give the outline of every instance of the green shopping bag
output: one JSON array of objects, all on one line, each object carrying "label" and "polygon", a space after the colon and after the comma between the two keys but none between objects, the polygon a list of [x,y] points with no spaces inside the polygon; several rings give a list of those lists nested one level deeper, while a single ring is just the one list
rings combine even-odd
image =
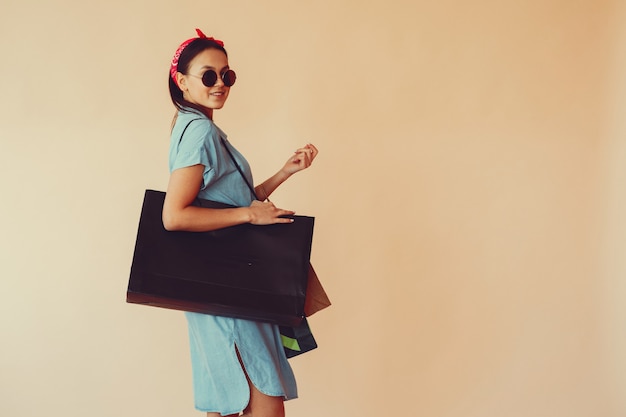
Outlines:
[{"label": "green shopping bag", "polygon": [[305,317],[299,325],[294,327],[280,326],[279,327],[284,350],[288,359],[317,348],[317,345],[307,321]]}]

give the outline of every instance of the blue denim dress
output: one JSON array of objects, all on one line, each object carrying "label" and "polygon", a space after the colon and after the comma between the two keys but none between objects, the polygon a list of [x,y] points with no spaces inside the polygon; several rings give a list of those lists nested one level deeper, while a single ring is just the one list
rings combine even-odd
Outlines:
[{"label": "blue denim dress", "polygon": [[[248,376],[256,388],[266,395],[282,397],[286,400],[297,398],[297,387],[293,372],[282,347],[278,326],[260,322],[187,312],[193,380],[195,408],[204,412],[217,412],[223,415],[235,414],[243,410],[249,402],[249,386],[237,355],[238,351]],[[223,146],[220,137],[225,139],[226,144],[251,184],[252,177],[249,165],[243,156],[229,144],[224,133],[208,118],[196,112],[179,112],[171,137],[169,160],[170,171],[199,164],[204,165],[203,182],[198,197],[238,206],[247,206],[253,201],[253,196]]]}]

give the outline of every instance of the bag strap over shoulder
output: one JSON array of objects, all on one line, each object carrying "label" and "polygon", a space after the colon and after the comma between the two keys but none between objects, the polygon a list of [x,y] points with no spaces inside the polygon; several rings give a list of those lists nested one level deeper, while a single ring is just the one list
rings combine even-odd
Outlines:
[{"label": "bag strap over shoulder", "polygon": [[254,189],[243,172],[239,165],[236,161],[232,153],[228,147],[224,139],[225,138],[220,137],[222,143],[224,147],[228,153],[231,159],[235,165],[238,171],[244,180],[249,189],[256,200],[258,200],[258,198],[256,194]]},{"label": "bag strap over shoulder", "polygon": [[181,142],[184,134],[189,126],[192,122],[198,120],[202,120],[202,118],[198,118],[190,120],[184,128],[179,139],[179,146]]},{"label": "bag strap over shoulder", "polygon": [[[251,192],[255,200],[259,200],[257,196],[254,189],[243,172],[239,165],[236,161],[232,153],[228,147],[224,138],[220,136],[220,139],[222,144],[226,150],[229,156]],[[197,118],[189,121],[185,127],[182,132],[179,141],[179,145],[181,142],[184,134],[187,129],[192,122],[198,120],[202,120],[202,118]]]}]

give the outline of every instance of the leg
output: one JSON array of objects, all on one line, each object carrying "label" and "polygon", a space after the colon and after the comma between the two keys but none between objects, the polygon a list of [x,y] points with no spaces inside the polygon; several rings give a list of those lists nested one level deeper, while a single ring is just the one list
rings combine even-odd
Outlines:
[{"label": "leg", "polygon": [[248,379],[248,381],[250,388],[250,401],[243,414],[242,417],[285,417],[284,401],[282,397],[275,397],[266,395],[260,392]]},{"label": "leg", "polygon": [[238,358],[248,383],[250,390],[250,399],[247,407],[243,411],[240,417],[285,417],[284,401],[283,397],[268,396],[259,391],[250,380],[238,350],[235,346]]},{"label": "leg", "polygon": [[284,401],[283,397],[268,396],[259,391],[250,380],[238,350],[237,349],[237,354],[250,388],[250,399],[248,405],[242,413],[241,417],[285,417]]}]

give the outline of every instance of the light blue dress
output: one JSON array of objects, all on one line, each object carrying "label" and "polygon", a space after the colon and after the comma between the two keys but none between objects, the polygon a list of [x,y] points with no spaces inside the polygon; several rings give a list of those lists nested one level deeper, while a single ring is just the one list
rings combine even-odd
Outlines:
[{"label": "light blue dress", "polygon": [[[249,402],[249,387],[237,355],[238,350],[247,373],[255,387],[264,394],[272,396],[281,396],[286,400],[297,398],[297,387],[293,372],[282,347],[278,326],[260,322],[187,312],[192,368],[195,406],[199,411],[219,413],[223,415],[235,414],[243,410]],[[224,133],[208,118],[195,112],[180,112],[172,132],[169,159],[170,171],[199,164],[204,165],[203,182],[198,197],[238,206],[248,206],[254,198],[221,142],[220,136],[224,138],[227,145],[251,184],[253,184],[249,165],[243,156],[229,144]],[[181,139],[181,134],[191,120]]]}]

